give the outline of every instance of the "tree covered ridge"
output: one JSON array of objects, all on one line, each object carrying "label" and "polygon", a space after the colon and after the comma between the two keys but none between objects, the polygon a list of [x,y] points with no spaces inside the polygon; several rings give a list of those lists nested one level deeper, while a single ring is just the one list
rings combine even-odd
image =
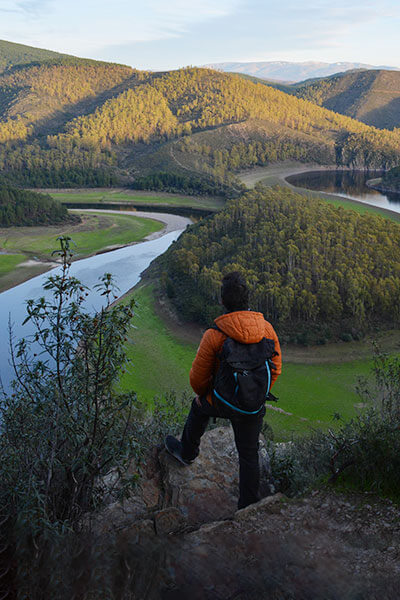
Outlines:
[{"label": "tree covered ridge", "polygon": [[80,101],[97,96],[103,92],[110,89],[131,77],[136,73],[133,69],[119,65],[96,64],[89,61],[68,62],[39,64],[13,70],[0,75],[0,141],[5,142],[13,140],[25,140],[34,133],[33,124],[42,119],[51,117],[55,112]]},{"label": "tree covered ridge", "polygon": [[400,103],[400,72],[396,71],[382,70],[358,70],[337,74],[332,76],[287,87],[288,92],[331,110],[344,114],[376,127],[391,129],[400,127],[399,107]]},{"label": "tree covered ridge", "polygon": [[41,194],[27,190],[20,190],[4,182],[0,181],[0,226],[4,227],[15,226],[46,225],[60,224],[64,222],[79,221],[79,217],[74,215],[69,215],[67,209],[46,194]]},{"label": "tree covered ridge", "polygon": [[[88,137],[94,143],[103,143],[107,130],[114,129],[110,139],[116,143],[131,140],[149,141],[154,133],[160,138],[188,134],[194,131],[245,121],[250,119],[263,120],[303,133],[327,140],[337,150],[330,159],[340,164],[357,162],[366,166],[392,166],[399,158],[400,132],[381,131],[344,116],[316,106],[312,103],[286,94],[270,87],[244,80],[239,76],[220,73],[205,69],[183,69],[153,78],[150,82],[122,94],[99,107],[94,114],[81,117],[66,126],[67,134],[78,144],[79,138],[84,145]],[[137,114],[139,106],[145,106],[146,102],[158,103],[159,107],[153,121],[148,119],[147,109]],[[366,155],[367,144],[371,149]],[[373,159],[372,153],[379,155]]]},{"label": "tree covered ridge", "polygon": [[331,337],[352,331],[355,336],[361,334],[371,323],[398,325],[400,318],[400,226],[379,216],[362,215],[329,205],[319,200],[303,197],[285,188],[268,189],[258,186],[255,190],[227,203],[226,207],[216,215],[190,228],[157,262],[162,273],[166,291],[184,318],[207,324],[219,313],[218,296],[222,276],[229,271],[238,270],[244,273],[250,285],[252,309],[262,312],[281,332],[296,337],[312,331],[315,340],[325,341]]},{"label": "tree covered ridge", "polygon": [[[400,132],[376,129],[265,85],[254,83],[235,75],[197,68],[189,68],[163,73],[140,72],[118,65],[83,63],[48,64],[18,69],[0,77],[0,141],[4,142],[0,158],[0,167],[8,172],[15,182],[25,185],[68,185],[103,184],[107,181],[132,182],[138,177],[146,177],[157,172],[171,171],[179,175],[201,175],[216,191],[223,187],[238,188],[231,173],[243,167],[288,159],[323,162],[327,164],[357,168],[390,168],[400,163]],[[68,174],[67,181],[59,175],[63,171]],[[245,136],[240,129],[241,125],[248,128]],[[198,150],[198,135],[204,137]],[[35,166],[25,171],[24,164]]]},{"label": "tree covered ridge", "polygon": [[61,54],[56,52],[43,49],[36,48],[22,44],[10,42],[4,40],[0,40],[0,72],[9,70],[16,66],[30,64],[30,63],[64,58],[66,55]]}]

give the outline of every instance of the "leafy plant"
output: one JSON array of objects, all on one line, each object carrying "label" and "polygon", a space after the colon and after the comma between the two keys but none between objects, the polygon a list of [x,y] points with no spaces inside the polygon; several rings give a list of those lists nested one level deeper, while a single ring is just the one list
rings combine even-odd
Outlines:
[{"label": "leafy plant", "polygon": [[[0,452],[2,457],[0,469],[0,508],[3,540],[6,544],[10,570],[19,585],[19,598],[33,598],[32,581],[35,565],[39,566],[49,547],[54,546],[55,540],[81,528],[84,515],[101,505],[106,485],[108,493],[128,495],[137,478],[137,473],[127,475],[127,466],[140,454],[142,431],[136,421],[136,397],[134,393],[119,394],[117,390],[118,379],[126,359],[124,345],[133,314],[134,303],[111,305],[116,296],[111,274],[105,274],[96,288],[104,298],[104,307],[96,314],[90,314],[85,307],[87,288],[69,273],[71,260],[70,237],[59,238],[61,248],[58,252],[62,262],[61,273],[49,276],[43,288],[50,294],[37,300],[28,300],[26,322],[34,323],[35,331],[30,337],[15,341],[11,338],[12,362],[15,374],[12,394],[2,394],[0,405]],[[112,485],[105,476],[113,469]]]},{"label": "leafy plant", "polygon": [[308,437],[272,447],[272,469],[280,489],[290,495],[301,493],[321,480],[332,483],[339,482],[348,486],[400,498],[400,357],[382,354],[376,349],[373,367],[374,381],[360,381],[358,391],[363,401],[358,415],[349,422],[342,422],[340,415],[335,414],[334,419],[341,422],[338,428],[331,428],[327,432],[315,431]]}]

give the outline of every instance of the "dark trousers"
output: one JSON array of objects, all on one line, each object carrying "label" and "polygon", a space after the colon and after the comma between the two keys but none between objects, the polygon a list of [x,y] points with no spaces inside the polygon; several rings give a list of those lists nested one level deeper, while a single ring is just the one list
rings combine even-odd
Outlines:
[{"label": "dark trousers", "polygon": [[206,398],[200,398],[200,406],[193,400],[190,412],[187,418],[181,440],[182,444],[182,456],[188,460],[193,460],[199,453],[200,440],[207,427],[210,417],[228,418],[231,422],[234,432],[236,446],[239,457],[239,494],[238,509],[243,508],[259,500],[259,464],[258,455],[259,437],[265,412],[265,407],[256,415],[237,415],[231,410],[222,406],[211,406]]}]

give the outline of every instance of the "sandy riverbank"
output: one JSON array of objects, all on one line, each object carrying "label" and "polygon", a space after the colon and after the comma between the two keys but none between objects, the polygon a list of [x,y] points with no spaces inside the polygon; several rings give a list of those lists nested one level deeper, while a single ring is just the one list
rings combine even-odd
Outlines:
[{"label": "sandy riverbank", "polygon": [[[239,172],[238,176],[245,185],[250,188],[254,187],[256,183],[265,179],[273,179],[280,180],[287,185],[291,185],[286,182],[286,177],[310,171],[317,171],[336,170],[336,167],[332,166],[324,166],[314,163],[302,163],[295,161],[283,161],[285,162],[272,164],[264,167],[257,167]],[[272,181],[271,183],[276,183]]]},{"label": "sandy riverbank", "polygon": [[73,212],[88,213],[93,212],[98,213],[98,212],[141,217],[142,218],[148,218],[163,223],[166,227],[156,232],[154,232],[145,237],[141,242],[132,242],[135,243],[139,243],[156,239],[168,233],[186,228],[186,226],[192,224],[192,220],[182,216],[168,213],[164,213],[141,211],[130,211],[93,209],[69,209]]},{"label": "sandy riverbank", "polygon": [[[113,210],[91,209],[72,209],[76,212],[98,212],[121,214],[151,219],[162,223],[164,227],[158,231],[151,233],[141,240],[126,244],[109,246],[99,251],[87,256],[80,258],[87,258],[94,255],[112,251],[123,247],[157,239],[169,233],[183,229],[193,222],[189,218],[167,213],[155,213],[144,211],[125,211]],[[58,265],[58,262],[50,259],[48,261],[29,259],[18,265],[13,271],[2,276],[0,284],[0,293],[12,288],[36,276],[46,272]]]}]

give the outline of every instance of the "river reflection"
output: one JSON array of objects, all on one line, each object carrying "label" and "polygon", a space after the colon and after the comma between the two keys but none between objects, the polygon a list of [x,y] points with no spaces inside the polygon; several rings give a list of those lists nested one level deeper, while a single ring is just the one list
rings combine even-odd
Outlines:
[{"label": "river reflection", "polygon": [[333,194],[361,201],[375,206],[392,210],[396,212],[400,212],[400,193],[380,192],[371,188],[366,185],[366,181],[382,176],[382,171],[371,171],[367,172],[363,171],[332,170],[328,171],[312,171],[290,176],[285,179],[294,186]]}]

